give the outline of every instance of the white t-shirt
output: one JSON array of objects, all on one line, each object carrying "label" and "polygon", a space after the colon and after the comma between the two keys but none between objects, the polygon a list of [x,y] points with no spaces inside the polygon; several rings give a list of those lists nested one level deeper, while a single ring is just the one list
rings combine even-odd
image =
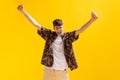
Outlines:
[{"label": "white t-shirt", "polygon": [[52,43],[53,53],[54,62],[52,68],[58,70],[63,70],[68,69],[68,66],[65,58],[64,51],[64,47],[63,42],[61,36],[58,36],[54,42]]}]

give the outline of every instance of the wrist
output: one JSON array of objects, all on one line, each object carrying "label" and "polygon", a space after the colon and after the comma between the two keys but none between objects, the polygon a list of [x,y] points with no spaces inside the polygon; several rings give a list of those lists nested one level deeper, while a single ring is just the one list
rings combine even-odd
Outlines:
[{"label": "wrist", "polygon": [[95,19],[93,18],[91,18],[90,21],[91,22],[95,21]]},{"label": "wrist", "polygon": [[24,10],[19,10],[20,12],[24,12]]}]

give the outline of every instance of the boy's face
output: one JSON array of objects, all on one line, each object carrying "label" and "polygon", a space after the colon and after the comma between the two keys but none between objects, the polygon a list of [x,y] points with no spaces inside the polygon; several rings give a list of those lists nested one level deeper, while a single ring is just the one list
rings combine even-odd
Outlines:
[{"label": "boy's face", "polygon": [[61,35],[61,34],[63,30],[63,25],[59,26],[54,26],[54,29],[57,34],[57,35]]}]

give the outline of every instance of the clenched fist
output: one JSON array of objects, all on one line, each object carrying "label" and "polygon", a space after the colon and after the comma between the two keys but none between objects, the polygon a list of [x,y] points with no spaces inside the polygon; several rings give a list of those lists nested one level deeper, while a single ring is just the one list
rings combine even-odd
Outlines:
[{"label": "clenched fist", "polygon": [[98,19],[98,15],[94,12],[92,12],[91,15],[91,19],[94,20]]},{"label": "clenched fist", "polygon": [[20,11],[22,11],[24,9],[23,5],[20,5],[16,8]]}]

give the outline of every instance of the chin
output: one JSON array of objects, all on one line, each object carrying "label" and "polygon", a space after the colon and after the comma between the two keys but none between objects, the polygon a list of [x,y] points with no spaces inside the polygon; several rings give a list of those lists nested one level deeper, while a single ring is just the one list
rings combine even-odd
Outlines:
[{"label": "chin", "polygon": [[61,31],[59,34],[59,32],[56,34],[61,35]]}]

